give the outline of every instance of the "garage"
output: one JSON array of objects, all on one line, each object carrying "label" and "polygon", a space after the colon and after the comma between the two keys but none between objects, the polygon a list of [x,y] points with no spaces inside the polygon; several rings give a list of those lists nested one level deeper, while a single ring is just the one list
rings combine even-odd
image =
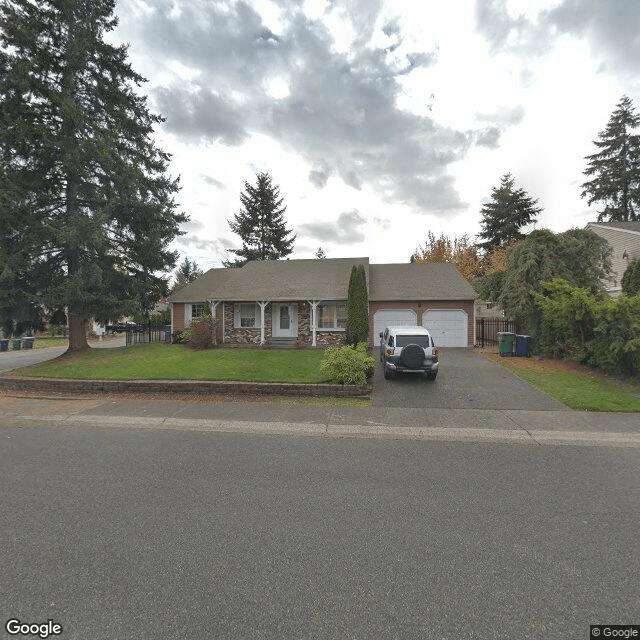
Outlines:
[{"label": "garage", "polygon": [[449,347],[468,347],[468,317],[465,311],[459,309],[455,310],[449,309],[447,310],[428,310],[423,313],[423,319],[422,324],[428,330],[432,336],[436,346]]},{"label": "garage", "polygon": [[374,344],[379,344],[379,334],[384,331],[385,327],[390,326],[408,326],[417,324],[417,320],[416,313],[410,309],[382,309],[374,312],[373,333]]}]

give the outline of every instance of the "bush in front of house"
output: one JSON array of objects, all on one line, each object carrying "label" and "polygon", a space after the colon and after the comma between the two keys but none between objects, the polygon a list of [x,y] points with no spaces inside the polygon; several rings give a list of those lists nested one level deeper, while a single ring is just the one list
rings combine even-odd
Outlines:
[{"label": "bush in front of house", "polygon": [[536,345],[539,353],[585,363],[600,368],[606,372],[627,377],[640,376],[640,295],[631,296],[623,295],[616,299],[607,298],[601,295],[594,295],[586,289],[576,287],[561,279],[541,283],[542,293],[534,294],[535,305],[540,314],[540,338]]},{"label": "bush in front of house", "polygon": [[345,337],[347,344],[355,346],[362,342],[366,342],[368,338],[369,324],[369,307],[365,269],[363,265],[353,265],[348,287],[347,309],[347,313]]},{"label": "bush in front of house", "polygon": [[188,345],[192,348],[198,350],[208,349],[216,346],[215,337],[215,328],[217,324],[217,320],[213,319],[210,315],[206,315],[192,322],[190,329],[190,336],[188,339]]},{"label": "bush in front of house", "polygon": [[375,359],[367,354],[367,343],[361,342],[355,347],[351,346],[335,347],[327,349],[320,366],[322,372],[332,383],[352,385],[359,384],[367,384],[368,379],[372,377],[375,370]]}]

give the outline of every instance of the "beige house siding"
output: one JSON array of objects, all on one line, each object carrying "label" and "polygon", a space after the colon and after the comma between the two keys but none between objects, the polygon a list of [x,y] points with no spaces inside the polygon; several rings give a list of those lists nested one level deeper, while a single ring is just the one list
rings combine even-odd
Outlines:
[{"label": "beige house siding", "polygon": [[[611,227],[607,227],[605,222],[596,224],[590,223],[586,227],[606,240],[612,249],[611,262],[612,260],[612,273],[610,279],[604,283],[607,290],[613,297],[619,296],[621,292],[621,283],[622,277],[629,263],[632,259],[640,257],[640,232],[618,229]],[[627,257],[623,257],[626,251]]]}]

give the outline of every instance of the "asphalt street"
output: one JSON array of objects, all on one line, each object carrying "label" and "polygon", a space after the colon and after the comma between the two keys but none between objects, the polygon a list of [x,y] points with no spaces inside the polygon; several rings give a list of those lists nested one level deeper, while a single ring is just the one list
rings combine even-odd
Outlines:
[{"label": "asphalt street", "polygon": [[62,639],[199,638],[368,638],[473,639],[589,638],[589,623],[639,623],[640,608],[640,459],[636,450],[601,447],[549,447],[496,444],[263,436],[179,430],[50,425],[45,420],[23,427],[4,425],[0,430],[0,537],[2,541],[0,595],[3,617],[34,623],[51,619],[63,626]]}]

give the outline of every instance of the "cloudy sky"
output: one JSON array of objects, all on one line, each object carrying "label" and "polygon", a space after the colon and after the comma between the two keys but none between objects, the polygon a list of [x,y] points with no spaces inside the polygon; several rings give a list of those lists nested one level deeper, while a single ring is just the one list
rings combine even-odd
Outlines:
[{"label": "cloudy sky", "polygon": [[373,262],[405,262],[430,231],[456,236],[479,233],[481,207],[506,171],[544,208],[536,226],[558,231],[584,225],[598,215],[580,196],[584,156],[594,151],[593,142],[624,93],[640,108],[640,0],[392,0],[119,0],[115,8],[121,22],[111,39],[130,44],[130,61],[149,81],[144,87],[153,110],[167,118],[157,136],[160,147],[173,154],[172,173],[181,176],[180,206],[192,218],[174,247],[204,268],[217,267],[240,242],[226,223],[239,209],[239,196],[245,180],[253,182],[257,171],[269,171],[285,199],[287,224],[297,235],[292,258],[310,258],[321,245],[329,257],[369,256]]}]

